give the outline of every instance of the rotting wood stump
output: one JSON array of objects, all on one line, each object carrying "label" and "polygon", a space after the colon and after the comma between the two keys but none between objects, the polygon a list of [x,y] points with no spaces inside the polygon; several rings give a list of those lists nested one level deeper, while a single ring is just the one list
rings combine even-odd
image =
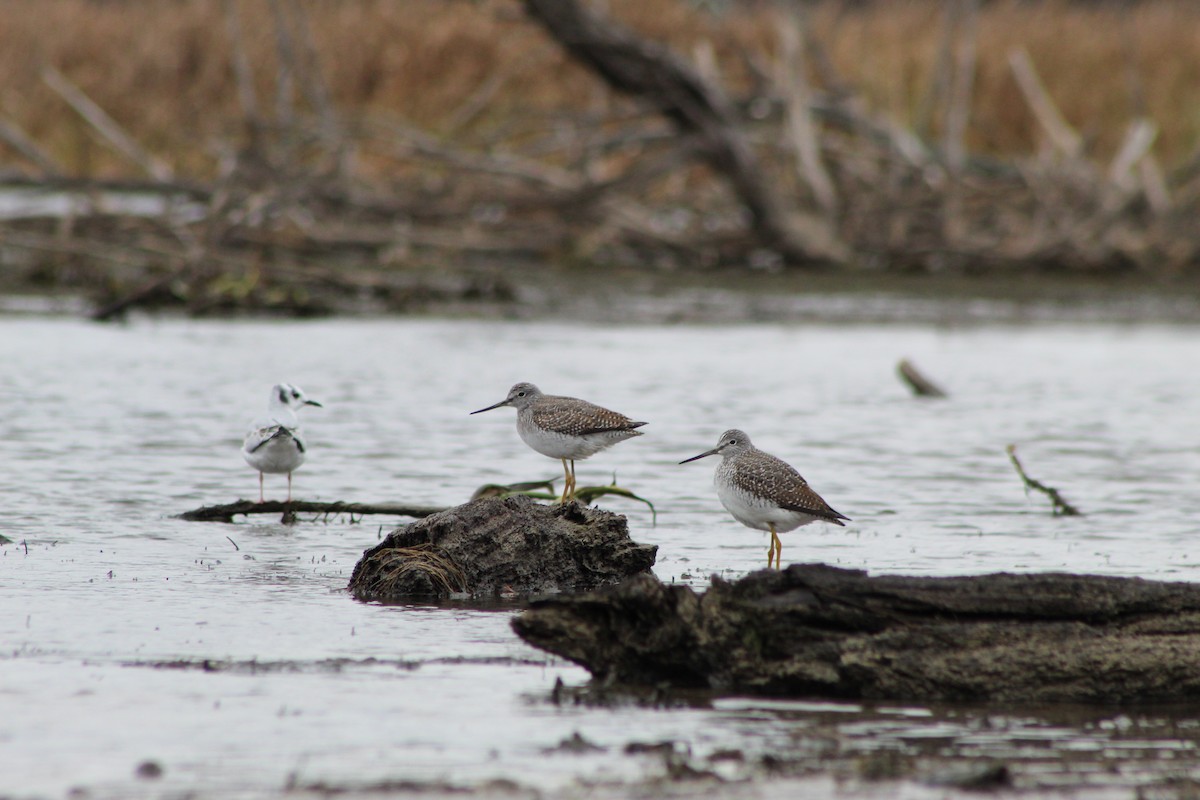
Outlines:
[{"label": "rotting wood stump", "polygon": [[379,600],[420,597],[523,595],[586,591],[615,584],[631,576],[651,570],[658,547],[632,542],[623,516],[575,502],[549,506],[520,495],[503,498],[482,498],[432,515],[389,534],[383,542],[365,552],[352,573],[348,589],[359,600]]},{"label": "rotting wood stump", "polygon": [[643,574],[610,589],[577,596],[542,599],[512,621],[514,629],[527,642],[587,667],[596,679],[620,683],[712,688],[724,692],[860,699],[1112,703],[1200,699],[1200,585],[1072,574],[1000,574],[947,578],[879,576],[821,565],[792,565],[782,571],[760,571],[733,583],[716,578],[703,594]]}]

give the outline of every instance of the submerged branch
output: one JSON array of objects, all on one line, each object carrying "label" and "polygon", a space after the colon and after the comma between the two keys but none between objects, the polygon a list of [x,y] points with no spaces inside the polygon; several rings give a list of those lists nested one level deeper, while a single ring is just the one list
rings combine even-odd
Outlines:
[{"label": "submerged branch", "polygon": [[1006,447],[1006,451],[1014,467],[1027,489],[1034,489],[1047,495],[1053,504],[1053,514],[1063,516],[1083,516],[1081,512],[1061,496],[1057,489],[1047,486],[1039,481],[1028,476],[1016,455],[1015,445],[1010,444]]},{"label": "submerged branch", "polygon": [[236,515],[267,514],[282,513],[286,520],[301,512],[328,515],[346,514],[351,515],[389,515],[422,518],[441,511],[444,507],[418,506],[399,504],[374,504],[364,503],[297,501],[275,501],[257,502],[246,500],[240,500],[233,503],[203,507],[179,514],[178,518],[190,521],[231,522]]}]

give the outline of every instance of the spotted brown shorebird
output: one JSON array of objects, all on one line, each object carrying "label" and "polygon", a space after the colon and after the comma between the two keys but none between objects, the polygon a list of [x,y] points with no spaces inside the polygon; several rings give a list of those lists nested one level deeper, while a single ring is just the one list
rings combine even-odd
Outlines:
[{"label": "spotted brown shorebird", "polygon": [[755,447],[748,436],[740,430],[732,429],[722,434],[716,447],[679,463],[686,463],[712,455],[722,455],[722,460],[715,472],[714,483],[720,501],[737,521],[750,528],[771,532],[771,541],[768,556],[768,567],[780,568],[782,544],[777,533],[789,531],[818,520],[842,526],[849,518],[830,507],[808,484],[794,468],[782,460]]},{"label": "spotted brown shorebird", "polygon": [[543,394],[534,384],[523,382],[514,385],[504,400],[470,413],[477,414],[504,406],[514,406],[517,410],[517,430],[522,440],[536,452],[562,461],[565,481],[560,504],[573,498],[576,486],[574,461],[586,458],[629,438],[642,435],[638,429],[646,423],[577,398]]}]

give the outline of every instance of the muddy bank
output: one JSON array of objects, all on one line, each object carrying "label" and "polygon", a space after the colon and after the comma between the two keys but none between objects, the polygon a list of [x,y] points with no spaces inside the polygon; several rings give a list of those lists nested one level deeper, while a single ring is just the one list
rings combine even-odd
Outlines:
[{"label": "muddy bank", "polygon": [[[1194,322],[1200,318],[1200,296],[1194,287],[1170,283],[1152,284],[1132,277],[1100,280],[1049,275],[973,276],[888,275],[872,273],[747,273],[729,270],[664,273],[651,269],[575,268],[553,265],[492,264],[478,267],[399,270],[381,266],[346,263],[346,270],[371,285],[368,290],[328,283],[308,287],[302,295],[247,296],[238,303],[191,307],[168,295],[139,305],[137,311],[163,315],[284,317],[301,316],[373,317],[383,315],[461,317],[484,319],[557,320],[637,324],[783,322],[950,324],[1057,322]],[[87,315],[99,308],[93,286],[70,282],[45,282],[16,267],[0,279],[0,313]],[[88,272],[85,279],[110,285],[103,269]]]},{"label": "muddy bank", "polygon": [[382,543],[366,551],[354,569],[348,589],[359,600],[382,600],[409,597],[430,597],[520,595],[587,591],[614,584],[630,576],[648,572],[654,563],[658,546],[638,544],[630,538],[625,517],[575,502],[562,505],[544,505],[522,495],[505,498],[482,498],[427,517],[391,533]]},{"label": "muddy bank", "polygon": [[760,571],[731,584],[715,577],[709,590],[699,594],[686,586],[666,586],[650,575],[638,576],[609,591],[537,601],[512,626],[529,643],[584,665],[598,679],[625,683],[709,687],[728,692],[839,698],[968,701],[1117,703],[1200,699],[1200,585],[1069,574],[993,575],[945,578],[869,577],[866,573],[817,565],[793,565],[780,572]]}]

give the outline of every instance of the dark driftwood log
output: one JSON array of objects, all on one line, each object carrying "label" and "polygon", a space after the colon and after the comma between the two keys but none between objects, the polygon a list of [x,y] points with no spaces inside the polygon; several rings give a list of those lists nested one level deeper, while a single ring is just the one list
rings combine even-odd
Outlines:
[{"label": "dark driftwood log", "polygon": [[177,515],[181,519],[192,521],[231,522],[236,515],[269,514],[280,513],[286,519],[298,513],[365,515],[391,515],[421,518],[442,511],[442,507],[413,506],[398,504],[374,504],[341,502],[279,501],[256,502],[248,500],[239,500],[234,503],[202,507]]},{"label": "dark driftwood log", "polygon": [[720,88],[704,78],[691,65],[660,44],[642,38],[585,7],[579,0],[525,0],[525,9],[574,57],[587,66],[616,90],[648,100],[683,131],[697,136],[708,163],[726,176],[753,218],[756,232],[765,245],[778,250],[794,264],[844,260],[844,247],[833,241],[832,233],[815,237],[801,231],[790,219],[796,210],[788,208],[772,188],[741,129],[735,107]]},{"label": "dark driftwood log", "polygon": [[654,564],[657,546],[636,544],[629,538],[625,517],[574,502],[563,505],[544,505],[522,495],[505,498],[481,498],[428,517],[391,533],[382,543],[366,551],[354,569],[348,588],[357,599],[370,600],[422,596],[447,597],[460,594],[476,597],[586,591],[620,582],[629,576],[648,571]]},{"label": "dark driftwood log", "polygon": [[943,578],[879,576],[818,565],[793,565],[781,572],[759,571],[733,584],[717,579],[702,595],[685,586],[666,586],[650,575],[638,576],[612,589],[579,596],[539,600],[512,622],[517,633],[529,643],[584,665],[599,679],[625,683],[711,687],[721,691],[863,699],[1041,702],[1049,701],[1100,702],[1171,701],[1200,698],[1200,585],[1065,574],[995,575]]}]

